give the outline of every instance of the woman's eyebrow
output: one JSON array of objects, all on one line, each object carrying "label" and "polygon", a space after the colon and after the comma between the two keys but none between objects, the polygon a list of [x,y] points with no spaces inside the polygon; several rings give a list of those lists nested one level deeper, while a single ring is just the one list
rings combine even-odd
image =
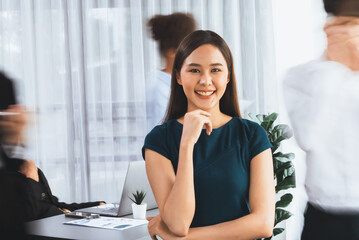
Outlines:
[{"label": "woman's eyebrow", "polygon": [[187,64],[187,66],[193,66],[198,67],[202,65],[195,63],[189,63],[191,64]]},{"label": "woman's eyebrow", "polygon": [[[200,67],[201,65],[197,63],[189,63],[191,64],[187,64],[187,66],[191,66]],[[219,63],[214,63],[210,64],[210,66],[223,66],[223,64]]]}]

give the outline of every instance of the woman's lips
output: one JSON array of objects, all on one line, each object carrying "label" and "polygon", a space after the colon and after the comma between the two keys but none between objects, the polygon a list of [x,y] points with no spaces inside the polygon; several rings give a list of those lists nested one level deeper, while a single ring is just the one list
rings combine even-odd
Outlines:
[{"label": "woman's lips", "polygon": [[204,96],[208,96],[212,95],[215,91],[216,90],[195,90],[195,92],[199,95]]},{"label": "woman's lips", "polygon": [[195,92],[199,98],[204,99],[212,98],[210,97],[217,91],[215,90],[195,90]]}]

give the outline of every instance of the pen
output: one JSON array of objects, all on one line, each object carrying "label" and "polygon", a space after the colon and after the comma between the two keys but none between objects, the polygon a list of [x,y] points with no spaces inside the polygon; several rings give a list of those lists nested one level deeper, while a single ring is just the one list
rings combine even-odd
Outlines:
[{"label": "pen", "polygon": [[4,112],[0,111],[0,116],[7,116],[14,115],[18,115],[21,113],[15,112]]}]

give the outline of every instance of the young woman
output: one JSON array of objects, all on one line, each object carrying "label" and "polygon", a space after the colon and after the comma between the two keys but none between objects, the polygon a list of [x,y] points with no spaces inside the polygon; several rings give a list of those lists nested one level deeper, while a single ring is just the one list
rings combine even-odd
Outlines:
[{"label": "young woman", "polygon": [[161,214],[151,219],[148,226],[150,235],[155,240],[157,235],[164,239],[251,239],[271,236],[273,231],[275,197],[271,151],[271,145],[263,128],[255,123],[241,118],[238,104],[231,52],[223,39],[212,31],[195,31],[186,37],[180,45],[177,51],[172,72],[171,93],[167,114],[163,124],[154,128],[146,137],[143,152],[146,163],[147,174]]}]

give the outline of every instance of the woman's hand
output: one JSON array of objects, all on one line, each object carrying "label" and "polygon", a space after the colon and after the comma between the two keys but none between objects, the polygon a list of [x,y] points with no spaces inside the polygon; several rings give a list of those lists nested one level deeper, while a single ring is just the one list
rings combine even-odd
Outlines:
[{"label": "woman's hand", "polygon": [[211,114],[202,110],[196,110],[191,112],[186,113],[184,117],[183,128],[181,143],[189,143],[194,145],[198,140],[200,136],[201,132],[204,126],[206,129],[207,135],[210,135],[213,129],[211,120],[210,119]]},{"label": "woman's hand", "polygon": [[149,221],[148,226],[148,231],[152,239],[152,240],[156,240],[158,239],[157,236],[158,236],[164,240],[184,240],[187,238],[183,237],[178,237],[176,236],[172,233],[170,231],[161,218],[160,215],[155,216],[157,217],[148,217],[147,220]]}]

